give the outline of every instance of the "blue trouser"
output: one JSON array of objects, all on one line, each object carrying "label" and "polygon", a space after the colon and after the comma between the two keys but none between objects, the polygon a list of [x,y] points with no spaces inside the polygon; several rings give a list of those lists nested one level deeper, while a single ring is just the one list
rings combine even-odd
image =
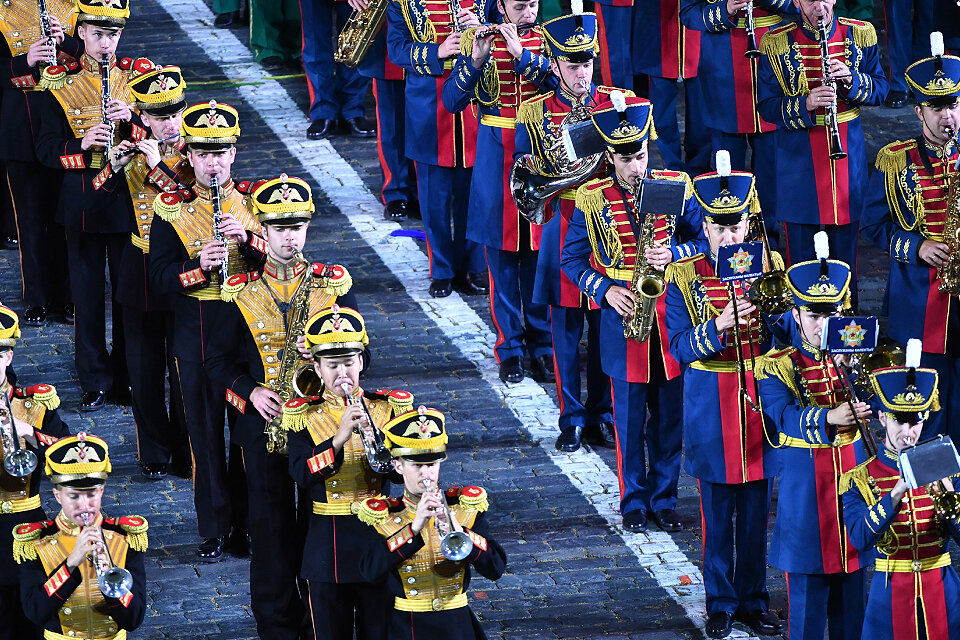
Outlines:
[{"label": "blue trouser", "polygon": [[[828,626],[830,640],[845,640],[861,638],[866,601],[865,570],[861,569],[853,573],[819,574],[786,573],[789,612],[787,637],[791,640],[824,640],[824,625]],[[819,544],[815,539],[811,544]]]},{"label": "blue trouser", "polygon": [[676,508],[681,459],[682,430],[682,376],[666,382],[662,371],[656,372],[651,383],[632,383],[611,377],[616,437],[617,466],[621,493],[620,510],[623,515],[637,510],[653,512]]},{"label": "blue trouser", "polygon": [[469,273],[482,273],[486,268],[482,245],[466,239],[467,211],[472,169],[459,167],[443,167],[420,162],[415,162],[417,186],[431,269],[430,276],[434,279],[452,279],[458,274]]},{"label": "blue trouser", "polygon": [[859,220],[850,224],[842,225],[824,225],[784,222],[786,233],[786,254],[785,258],[788,266],[804,261],[816,259],[813,236],[821,230],[826,231],[829,239],[830,259],[843,261],[851,268],[850,293],[852,303],[855,310],[858,302],[857,271],[856,263],[859,228]]},{"label": "blue trouser", "polygon": [[410,200],[414,195],[414,171],[413,162],[406,157],[404,145],[405,139],[405,84],[403,80],[389,80],[373,79],[373,91],[376,102],[377,134],[378,154],[383,177],[383,186],[381,192],[381,199],[384,204],[399,200]]},{"label": "blue trouser", "polygon": [[[942,434],[949,435],[955,445],[960,446],[960,424],[956,420],[950,421],[950,411],[960,407],[960,356],[954,353],[942,354],[921,353],[921,366],[935,368],[938,373],[938,382],[937,387],[941,411],[931,411],[925,423],[920,437],[920,441]],[[951,312],[951,320],[955,316],[956,312]],[[948,331],[948,335],[958,335]],[[952,346],[948,340],[948,350]]]},{"label": "blue trouser", "polygon": [[682,83],[685,90],[685,129],[683,139],[683,147],[686,153],[686,160],[684,160],[677,115],[677,101],[679,93],[679,85],[676,80],[649,76],[649,98],[653,106],[654,125],[658,134],[657,147],[667,169],[687,171],[694,176],[710,170],[712,160],[709,156],[711,146],[709,131],[705,126],[699,112],[702,105],[702,94],[697,77],[687,79]]},{"label": "blue trouser", "polygon": [[[600,309],[586,310],[579,308],[550,306],[550,317],[557,391],[560,407],[559,428],[562,430],[572,426],[594,425],[612,420],[612,405],[610,379],[602,370],[600,359]],[[579,346],[583,333],[585,318],[588,324],[587,359],[587,397],[585,406],[581,399],[580,353]]]},{"label": "blue trouser", "polygon": [[747,613],[768,608],[769,596],[766,586],[766,534],[770,499],[767,479],[738,484],[725,484],[698,480],[701,500],[702,534],[704,566],[703,576],[708,616],[722,611]]},{"label": "blue trouser", "polygon": [[552,355],[549,310],[549,305],[532,302],[538,252],[529,249],[529,241],[521,232],[520,250],[515,252],[486,247],[486,257],[490,275],[490,299],[492,318],[498,334],[495,349],[497,362],[502,362],[507,358],[524,356],[524,347],[532,358]]},{"label": "blue trouser", "polygon": [[915,61],[930,56],[929,35],[933,30],[934,0],[884,0],[884,7],[886,30],[886,43],[889,59],[890,71],[888,75],[890,82],[890,91],[908,91],[904,75],[905,68]]},{"label": "blue trouser", "polygon": [[334,41],[346,22],[352,10],[347,2],[332,2],[328,0],[301,0],[300,6],[303,28],[302,61],[308,85],[310,104],[308,112],[311,121],[322,119],[349,119],[362,117],[364,113],[364,101],[368,80],[360,75],[356,70],[334,61]]},{"label": "blue trouser", "polygon": [[[714,158],[717,151],[724,149],[730,152],[732,170],[749,171],[756,176],[757,195],[762,209],[764,221],[768,232],[778,236],[779,232],[776,215],[776,186],[777,174],[775,146],[776,142],[776,132],[749,134],[728,133],[710,129]],[[751,150],[751,164],[747,166],[746,157],[748,145]]]},{"label": "blue trouser", "polygon": [[603,84],[623,89],[634,90],[634,65],[631,55],[633,50],[632,39],[632,23],[635,10],[634,6],[610,6],[597,3],[595,7],[600,28],[600,62]]}]

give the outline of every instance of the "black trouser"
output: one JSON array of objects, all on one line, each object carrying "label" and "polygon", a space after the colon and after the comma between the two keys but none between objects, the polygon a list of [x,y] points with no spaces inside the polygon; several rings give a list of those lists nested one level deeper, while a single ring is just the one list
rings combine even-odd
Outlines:
[{"label": "black trouser", "polygon": [[49,169],[38,163],[7,160],[6,165],[6,178],[13,203],[19,243],[23,303],[28,307],[52,304],[63,304],[70,301],[70,273],[68,269],[65,233],[61,225],[54,221],[59,197],[61,176],[58,171]]},{"label": "black trouser", "polygon": [[[125,352],[130,382],[133,414],[135,419],[139,462],[147,464],[187,461],[189,454],[189,442],[182,407],[181,393],[175,371],[173,358],[168,348],[168,337],[172,336],[174,317],[172,312],[146,312],[135,306],[123,305],[122,319],[124,324]],[[170,381],[170,410],[167,406],[166,379]]]},{"label": "black trouser", "polygon": [[[122,263],[121,258],[124,247],[131,239],[127,233],[97,234],[74,230],[67,230],[67,242],[69,266],[72,273],[71,290],[75,306],[75,362],[80,385],[83,392],[104,391],[123,388],[127,385],[121,308],[119,304],[112,302],[112,350],[108,352],[105,334],[106,328],[106,299],[103,280],[105,268],[109,267],[111,289],[115,286]],[[111,290],[111,301],[117,298]]]},{"label": "black trouser", "polygon": [[[291,542],[302,538],[298,531],[295,485],[288,471],[288,460],[286,456],[266,453],[266,438],[259,437],[242,450],[249,495],[249,528],[252,554],[250,572],[251,604],[261,640],[298,640],[300,627],[304,616],[303,605],[298,591],[297,578],[303,547]],[[243,416],[240,420],[249,419],[253,416]]]},{"label": "black trouser", "polygon": [[309,589],[309,599],[315,640],[352,640],[355,628],[357,640],[386,640],[389,620],[393,610],[393,597],[385,584],[353,583],[331,583],[316,581],[308,581]]},{"label": "black trouser", "polygon": [[[225,390],[215,390],[206,377],[202,363],[175,358],[175,371],[182,397],[183,418],[189,434],[193,466],[194,499],[200,538],[226,536],[233,526],[240,530],[246,530],[247,510],[247,494],[240,447],[231,443],[229,465],[226,454],[224,431],[224,417],[226,410]],[[231,412],[231,434],[235,421]]]},{"label": "black trouser", "polygon": [[[16,229],[15,216],[13,208],[12,196],[7,188],[0,191],[0,231],[5,235],[16,237]],[[5,161],[0,161],[0,175],[5,175],[6,171],[6,165]]]}]

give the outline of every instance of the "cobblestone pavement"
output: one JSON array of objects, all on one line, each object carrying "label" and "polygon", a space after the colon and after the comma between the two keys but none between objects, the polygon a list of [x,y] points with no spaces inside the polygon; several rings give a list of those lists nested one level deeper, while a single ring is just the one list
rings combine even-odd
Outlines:
[{"label": "cobblestone pavement", "polygon": [[[496,584],[477,578],[470,599],[490,638],[589,638],[674,639],[703,637],[704,611],[700,572],[699,507],[695,480],[681,477],[679,510],[688,528],[679,534],[624,534],[619,527],[614,453],[610,448],[562,455],[553,450],[556,416],[555,389],[528,381],[507,387],[498,381],[491,353],[493,336],[486,299],[453,297],[438,302],[428,297],[425,247],[413,240],[389,235],[401,226],[383,221],[373,195],[379,191],[380,173],[374,141],[336,136],[328,142],[305,142],[307,92],[302,77],[268,79],[235,39],[247,41],[243,28],[216,31],[200,0],[140,1],[121,42],[120,55],[142,56],[183,67],[191,101],[219,100],[240,109],[242,135],[234,174],[240,178],[274,176],[283,171],[308,178],[316,186],[319,205],[304,253],[313,260],[342,262],[350,269],[372,339],[375,364],[364,386],[403,388],[415,393],[416,401],[447,411],[452,451],[443,473],[446,483],[482,484],[490,491],[494,528],[509,557],[508,573]],[[148,615],[136,638],[244,639],[257,637],[249,605],[248,561],[229,557],[214,566],[195,562],[197,536],[190,481],[171,477],[161,481],[146,481],[137,469],[134,423],[129,407],[110,406],[92,415],[79,413],[71,326],[52,324],[42,328],[25,328],[15,363],[22,381],[55,383],[63,401],[61,412],[74,431],[85,429],[108,437],[115,467],[105,504],[110,514],[137,513],[150,519]],[[889,139],[913,134],[913,112],[872,108],[863,110],[871,157]],[[862,311],[880,314],[886,263],[879,251],[866,246],[860,254]],[[18,309],[17,254],[2,251],[0,296]],[[771,568],[768,573],[773,609],[785,610],[785,587],[781,571]],[[733,637],[749,637],[739,627]],[[402,226],[417,229],[416,220]]]}]

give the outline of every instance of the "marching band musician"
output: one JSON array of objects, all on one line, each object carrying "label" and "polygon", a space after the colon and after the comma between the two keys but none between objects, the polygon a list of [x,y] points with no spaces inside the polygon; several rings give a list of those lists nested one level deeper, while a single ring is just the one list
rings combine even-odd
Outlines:
[{"label": "marching band musician", "polygon": [[[914,139],[892,142],[879,151],[865,207],[863,225],[864,236],[889,253],[891,259],[884,307],[889,318],[887,331],[891,338],[904,345],[910,337],[921,336],[924,350],[921,363],[938,371],[940,395],[946,407],[960,406],[960,352],[956,340],[960,332],[960,315],[957,311],[955,294],[960,292],[960,281],[944,282],[940,268],[959,259],[956,244],[949,245],[948,218],[957,223],[957,203],[950,200],[950,185],[958,179],[957,161],[960,157],[955,136],[960,126],[960,57],[942,55],[942,38],[933,37],[940,42],[934,55],[916,62],[907,69],[906,78],[916,102],[914,110],[921,124],[921,134]],[[924,438],[936,433],[950,433],[955,442],[960,442],[960,429],[951,429],[944,410],[924,421]],[[895,302],[891,305],[891,292],[896,292]]]},{"label": "marching band musician", "polygon": [[[194,180],[192,169],[180,153],[184,143],[179,133],[186,103],[184,97],[185,84],[179,67],[158,65],[132,78],[129,89],[148,134],[136,143],[125,139],[117,145],[117,153],[94,179],[93,189],[108,198],[117,198],[127,203],[128,215],[135,219],[136,229],[123,249],[116,300],[123,306],[124,335],[133,411],[137,432],[138,461],[145,476],[151,479],[163,478],[172,459],[181,474],[190,467],[186,427],[180,413],[180,395],[171,352],[167,347],[173,331],[172,295],[158,293],[148,283],[151,224],[154,216],[153,202],[159,193],[175,191]],[[167,409],[165,377],[170,369],[171,409]]]},{"label": "marching band musician", "polygon": [[368,392],[359,387],[363,351],[368,341],[362,316],[350,308],[334,306],[311,317],[306,326],[306,348],[312,353],[314,371],[323,384],[319,396],[291,399],[283,405],[283,426],[289,433],[289,471],[299,486],[309,494],[313,504],[299,577],[308,582],[308,598],[315,637],[332,639],[353,638],[355,626],[358,640],[381,640],[387,637],[387,622],[394,605],[386,585],[369,583],[360,575],[358,563],[365,526],[354,516],[354,507],[365,499],[382,497],[388,485],[387,475],[393,473],[392,458],[384,448],[379,459],[375,445],[365,444],[370,429],[381,430],[390,419],[412,408],[412,395],[400,390]]},{"label": "marching band musician", "polygon": [[217,389],[225,389],[227,402],[239,413],[232,437],[242,448],[249,497],[251,550],[251,604],[262,639],[297,640],[303,613],[302,605],[296,588],[302,546],[290,543],[290,536],[298,537],[295,489],[283,451],[285,438],[279,426],[284,400],[280,394],[291,381],[302,360],[296,345],[304,323],[317,312],[340,302],[355,307],[349,272],[340,265],[309,264],[301,255],[314,206],[310,186],[302,179],[285,175],[260,183],[252,195],[253,206],[262,228],[267,257],[262,269],[232,275],[227,281],[223,296],[231,302],[219,312],[215,334],[210,341],[206,368]]},{"label": "marching band musician", "polygon": [[818,259],[795,264],[786,272],[794,297],[792,345],[784,349],[774,350],[758,360],[755,372],[759,382],[764,411],[778,429],[779,488],[780,497],[770,550],[771,564],[787,573],[788,625],[790,640],[822,640],[827,625],[831,640],[859,638],[863,621],[865,592],[863,564],[845,529],[838,490],[840,476],[867,459],[857,424],[872,415],[868,404],[853,401],[831,359],[820,347],[826,319],[841,312],[849,293],[850,269],[844,262],[829,259],[829,247],[825,232],[816,236]]},{"label": "marching band musician", "polygon": [[62,168],[52,169],[38,162],[35,150],[37,123],[30,115],[35,106],[35,93],[54,78],[39,76],[42,67],[61,52],[78,59],[82,51],[82,42],[72,36],[77,18],[76,5],[73,1],[53,0],[46,2],[53,45],[42,38],[38,3],[28,0],[0,6],[0,91],[4,97],[0,104],[0,160],[6,167],[6,180],[15,212],[19,242],[24,310],[22,321],[26,325],[44,325],[48,314],[62,316],[68,322],[74,321],[66,262],[66,242],[63,230],[54,220],[62,180]]},{"label": "marching band musician", "polygon": [[[264,240],[254,232],[261,226],[249,209],[250,182],[234,183],[229,173],[236,156],[236,142],[240,134],[238,115],[234,107],[212,101],[189,106],[183,113],[181,152],[195,173],[195,182],[185,189],[158,194],[153,204],[156,213],[151,223],[149,284],[156,293],[174,295],[173,355],[194,464],[194,498],[201,541],[197,549],[198,558],[206,563],[220,561],[229,534],[231,549],[240,556],[247,552],[247,500],[239,447],[232,442],[228,469],[224,437],[225,389],[215,386],[203,363],[210,357],[209,342],[217,330],[216,318],[222,305],[220,265],[226,259],[230,273],[245,272],[262,261],[266,250]],[[210,186],[215,178],[219,186],[220,228],[214,229],[214,193]],[[222,243],[215,235],[222,234]]]},{"label": "marching band musician", "polygon": [[[613,444],[612,406],[609,377],[604,374],[600,362],[600,309],[586,309],[583,292],[559,268],[567,230],[574,211],[577,184],[573,184],[554,196],[548,204],[550,216],[542,228],[532,300],[537,303],[550,305],[550,318],[554,360],[553,364],[560,407],[558,450],[570,452],[580,449],[582,436],[593,444]],[[556,146],[565,121],[588,116],[588,108],[608,100],[612,88],[594,85],[592,81],[594,61],[598,47],[596,15],[582,12],[582,3],[574,1],[572,14],[558,17],[543,24],[545,47],[558,87],[553,91],[528,99],[518,108],[514,158],[531,153],[550,175],[562,177],[562,166],[566,161],[555,156],[558,151],[547,151],[548,146]],[[587,400],[582,402],[579,347],[585,319],[589,322],[587,353]],[[575,106],[584,116],[571,116]]]},{"label": "marching band musician", "polygon": [[[153,66],[145,58],[134,62],[129,58],[117,59],[115,53],[130,12],[127,0],[91,0],[78,2],[77,36],[83,43],[84,52],[78,59],[66,61],[56,72],[67,76],[48,91],[37,95],[38,128],[36,150],[39,160],[50,168],[65,169],[56,219],[66,230],[71,292],[75,305],[75,364],[82,391],[80,410],[95,411],[102,408],[110,392],[117,401],[126,402],[128,397],[120,305],[112,305],[113,350],[107,351],[103,271],[109,265],[112,297],[116,296],[122,252],[134,228],[128,205],[122,201],[91,193],[95,176],[112,158],[105,158],[105,151],[119,139],[141,139],[145,133],[138,118],[130,109],[129,74]],[[102,75],[109,75],[109,95],[102,95]],[[99,68],[107,60],[108,70]]]},{"label": "marching band musician", "polygon": [[[776,203],[791,203],[778,209],[777,218],[785,225],[787,260],[790,264],[812,259],[813,235],[821,229],[828,233],[833,254],[852,268],[851,294],[854,307],[857,301],[855,265],[860,215],[867,181],[866,150],[860,119],[860,107],[881,104],[887,92],[887,80],[880,66],[876,34],[871,23],[834,16],[834,0],[793,0],[800,13],[796,19],[768,31],[759,44],[763,54],[758,72],[758,111],[761,117],[778,127],[776,150],[773,160],[777,166]],[[824,81],[823,54],[818,25],[822,25],[828,35],[826,46],[829,53],[828,83]]]},{"label": "marching band musician", "polygon": [[482,295],[489,292],[485,279],[486,266],[482,246],[465,237],[470,185],[476,150],[478,123],[474,110],[468,109],[456,114],[450,113],[443,104],[441,96],[444,82],[449,76],[459,55],[462,30],[480,25],[474,0],[432,0],[429,4],[410,0],[391,1],[387,9],[387,47],[389,58],[406,70],[405,149],[407,157],[415,161],[418,192],[430,263],[430,295],[439,299],[452,294],[454,278],[467,294]]},{"label": "marching band musician", "polygon": [[[98,640],[122,640],[142,623],[146,608],[144,554],[147,549],[147,520],[141,516],[107,517],[101,513],[101,502],[107,477],[111,469],[107,443],[98,437],[82,433],[60,439],[47,449],[45,470],[54,486],[53,494],[62,509],[55,519],[22,524],[14,528],[13,557],[20,564],[21,594],[27,616],[44,629],[43,637],[48,640],[82,637]],[[125,580],[115,580],[119,573]]]},{"label": "marching band musician", "polygon": [[367,498],[360,505],[357,517],[374,529],[367,529],[359,561],[359,572],[370,582],[385,582],[394,598],[387,636],[390,640],[404,640],[417,637],[451,640],[478,640],[486,638],[466,599],[472,568],[487,579],[498,580],[506,569],[506,554],[492,536],[484,514],[489,508],[487,492],[478,486],[454,486],[442,491],[438,479],[441,462],[446,459],[447,435],[444,416],[439,410],[422,407],[399,415],[384,426],[385,444],[394,458],[393,467],[403,478],[404,489],[403,498]]},{"label": "marching band musician", "polygon": [[[717,153],[717,171],[693,178],[694,191],[704,214],[703,231],[709,242],[709,251],[667,265],[666,322],[671,354],[683,366],[690,365],[683,377],[685,403],[683,412],[686,470],[697,479],[700,492],[708,638],[723,638],[730,634],[733,619],[744,622],[759,635],[779,634],[782,624],[778,617],[768,610],[769,596],[766,586],[766,526],[769,507],[769,479],[774,475],[765,440],[764,422],[750,365],[771,347],[771,334],[747,294],[748,282],[741,280],[727,285],[717,277],[717,253],[720,247],[744,242],[749,230],[750,214],[759,209],[753,174],[731,171],[729,155],[722,151]],[[764,270],[782,269],[778,254],[770,254],[775,263]]]},{"label": "marching band musician", "polygon": [[[875,371],[870,380],[880,402],[879,417],[885,433],[884,446],[877,455],[843,475],[840,485],[846,526],[852,542],[864,555],[874,554],[876,563],[867,604],[862,638],[882,640],[960,639],[960,618],[957,607],[960,596],[960,583],[947,549],[951,539],[960,542],[960,525],[955,514],[937,514],[937,490],[926,487],[910,489],[901,474],[899,454],[917,442],[937,396],[937,371],[928,368],[890,367]],[[954,496],[952,480],[942,479],[942,491]]]},{"label": "marching band musician", "polygon": [[[624,325],[633,318],[638,306],[637,295],[631,288],[636,269],[649,267],[658,272],[675,260],[699,253],[695,239],[702,239],[702,213],[693,196],[687,174],[664,170],[647,172],[648,139],[654,136],[651,102],[613,90],[610,101],[597,106],[590,114],[606,145],[606,159],[614,167],[611,176],[589,181],[578,189],[574,214],[567,232],[561,262],[562,271],[601,309],[601,365],[612,381],[621,513],[625,530],[646,532],[648,511],[665,531],[678,531],[683,525],[675,510],[680,467],[682,427],[680,366],[669,352],[663,296],[657,297],[648,338],[642,341],[624,337]],[[647,177],[686,184],[682,214],[640,219],[637,210],[641,194],[641,180]],[[652,223],[654,232],[641,258],[637,255],[644,222]],[[649,473],[645,467],[645,448],[649,457]]]},{"label": "marching band musician", "polygon": [[[490,280],[489,288],[492,319],[498,335],[494,350],[502,382],[519,382],[524,378],[523,350],[530,356],[533,378],[540,382],[554,382],[548,306],[534,302],[532,297],[541,227],[521,219],[511,194],[511,182],[517,109],[522,102],[536,95],[539,86],[551,76],[547,57],[543,53],[543,36],[539,26],[521,30],[519,25],[527,25],[536,20],[539,0],[497,0],[497,10],[504,20],[494,25],[467,29],[461,40],[461,53],[450,75],[444,82],[443,103],[453,113],[463,112],[474,98],[479,102],[480,119],[476,148],[476,157],[470,191],[467,238],[484,245]],[[493,29],[493,35],[483,35]]]},{"label": "marching band musician", "polygon": [[[58,416],[59,399],[53,386],[42,384],[29,387],[15,387],[7,372],[12,363],[17,340],[20,336],[18,317],[13,310],[0,306],[0,391],[6,398],[0,406],[0,438],[4,465],[0,469],[0,548],[8,550],[13,542],[12,528],[25,520],[38,521],[46,519],[39,494],[43,471],[39,464],[47,448],[60,438],[69,435],[68,428]],[[17,566],[12,556],[3,552],[0,556],[0,611],[4,611],[3,624],[0,628],[0,640],[38,640],[42,635],[40,628],[25,616],[21,600]],[[8,415],[8,410],[13,412],[12,423]],[[17,441],[11,439],[15,432]]]}]

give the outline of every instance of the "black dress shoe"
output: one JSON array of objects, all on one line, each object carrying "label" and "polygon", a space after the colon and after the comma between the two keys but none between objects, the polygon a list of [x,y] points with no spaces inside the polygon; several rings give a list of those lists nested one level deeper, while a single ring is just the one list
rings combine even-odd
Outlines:
[{"label": "black dress shoe", "polygon": [[730,612],[722,611],[710,615],[706,624],[705,630],[708,637],[716,639],[727,637],[732,631],[732,621],[733,617]]},{"label": "black dress shoe", "polygon": [[56,316],[66,323],[71,324],[75,321],[75,309],[73,303],[68,303],[60,305],[51,305],[50,310],[50,315]]},{"label": "black dress shoe", "polygon": [[27,308],[22,317],[22,324],[30,326],[42,326],[46,323],[47,317],[47,311],[45,307],[41,305],[42,306],[34,306]]},{"label": "black dress shoe", "polygon": [[523,380],[524,374],[520,356],[514,356],[506,359],[501,362],[499,368],[499,378],[505,383],[518,383]]},{"label": "black dress shoe", "polygon": [[450,296],[452,292],[452,283],[451,279],[434,279],[431,283],[429,290],[430,295],[435,298],[444,298]]},{"label": "black dress shoe", "polygon": [[260,61],[260,65],[265,71],[272,72],[278,71],[283,68],[283,59],[278,56],[269,56]]},{"label": "black dress shoe", "polygon": [[169,467],[169,470],[172,475],[179,478],[188,479],[192,479],[193,474],[192,471],[192,465],[190,461],[178,461],[175,459]]},{"label": "black dress shoe", "polygon": [[4,250],[17,250],[19,247],[19,242],[17,236],[8,234],[3,236],[2,241],[0,241],[0,247]]},{"label": "black dress shoe", "polygon": [[140,463],[140,467],[145,477],[152,480],[159,480],[167,476],[167,463]]},{"label": "black dress shoe", "polygon": [[592,445],[599,446],[614,446],[616,441],[615,438],[615,429],[612,422],[602,422],[597,424],[587,425],[583,431],[583,440]]},{"label": "black dress shoe", "polygon": [[408,202],[405,200],[396,200],[386,204],[383,213],[384,219],[391,221],[397,221],[405,219],[408,217]]},{"label": "black dress shoe", "polygon": [[466,295],[485,295],[489,294],[488,277],[486,273],[467,273],[455,279],[455,288],[462,293]]},{"label": "black dress shoe", "polygon": [[896,109],[902,108],[906,104],[907,98],[907,93],[904,91],[890,91],[887,96],[884,102],[884,105],[889,108]]},{"label": "black dress shoe", "polygon": [[225,28],[232,25],[237,17],[237,12],[227,12],[225,13],[217,14],[213,25],[218,28]]},{"label": "black dress shoe", "polygon": [[783,629],[783,622],[774,612],[767,610],[756,610],[748,612],[738,612],[733,615],[733,620],[744,623],[755,633],[759,635],[779,635]]},{"label": "black dress shoe", "polygon": [[421,209],[420,208],[419,201],[415,200],[411,200],[408,205],[408,209],[407,214],[409,218],[414,219],[422,219]]},{"label": "black dress shoe", "polygon": [[114,404],[125,406],[131,405],[132,401],[132,394],[129,386],[124,385],[115,388],[110,391],[108,395],[109,400]]},{"label": "black dress shoe", "polygon": [[81,397],[81,402],[79,408],[80,411],[89,412],[100,410],[104,406],[106,399],[106,391],[93,391],[91,392],[84,392]]},{"label": "black dress shoe", "polygon": [[682,521],[675,510],[669,509],[655,511],[652,517],[662,531],[669,532],[677,532],[683,529]]},{"label": "black dress shoe", "polygon": [[641,510],[634,510],[623,515],[623,526],[626,531],[637,533],[642,533],[647,531],[647,515],[645,511]]},{"label": "black dress shoe", "polygon": [[556,441],[555,445],[557,450],[565,452],[574,452],[581,448],[582,426],[576,425],[562,430]]},{"label": "black dress shoe", "polygon": [[314,140],[322,139],[334,133],[335,127],[335,121],[321,118],[313,121],[307,131],[306,137],[309,139]]},{"label": "black dress shoe", "polygon": [[225,545],[225,550],[230,554],[236,557],[244,558],[250,555],[250,541],[249,536],[246,530],[234,529],[229,536]]},{"label": "black dress shoe", "polygon": [[531,359],[531,373],[534,380],[541,383],[555,383],[555,373],[553,365],[553,357],[545,355]]},{"label": "black dress shoe", "polygon": [[200,561],[210,563],[219,561],[223,554],[226,536],[205,538],[198,546],[196,552]]},{"label": "black dress shoe", "polygon": [[348,119],[346,122],[346,128],[348,133],[356,137],[360,137],[369,138],[375,136],[376,132],[372,125],[369,124],[360,117]]}]

